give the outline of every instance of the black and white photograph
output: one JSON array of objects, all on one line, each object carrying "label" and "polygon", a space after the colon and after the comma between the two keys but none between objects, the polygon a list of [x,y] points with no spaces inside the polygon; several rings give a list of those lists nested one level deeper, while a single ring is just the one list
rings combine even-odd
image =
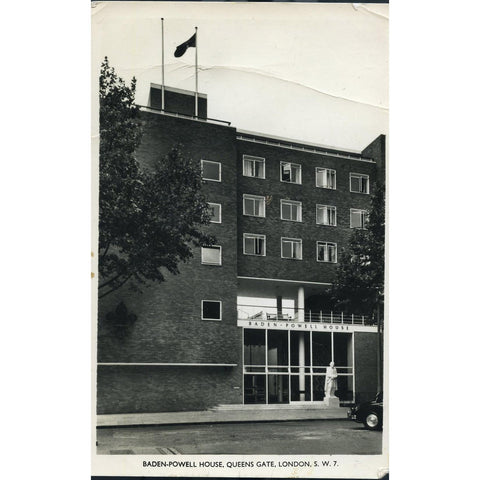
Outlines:
[{"label": "black and white photograph", "polygon": [[93,223],[92,279],[93,283],[92,339],[95,435],[92,466],[95,475],[192,476],[204,474],[237,477],[381,478],[388,470],[388,284],[386,277],[385,206],[388,195],[388,35],[389,7],[387,3],[328,3],[128,2],[92,3]]}]

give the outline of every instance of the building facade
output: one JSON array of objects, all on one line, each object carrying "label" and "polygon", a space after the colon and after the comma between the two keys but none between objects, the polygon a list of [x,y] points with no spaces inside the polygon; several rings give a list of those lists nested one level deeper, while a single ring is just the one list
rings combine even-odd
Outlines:
[{"label": "building facade", "polygon": [[[212,210],[212,220],[208,228],[218,241],[216,245],[196,249],[192,260],[181,265],[179,275],[166,275],[166,282],[146,288],[141,295],[125,288],[99,301],[97,389],[97,413],[116,413],[202,410],[222,404],[279,404],[323,402],[326,367],[333,360],[339,372],[337,396],[343,404],[373,397],[377,387],[377,334],[371,318],[332,312],[326,292],[333,280],[340,249],[346,245],[353,228],[362,228],[368,213],[372,188],[385,179],[385,138],[382,134],[359,154],[238,130],[228,123],[207,118],[207,97],[201,94],[198,119],[193,116],[193,93],[165,87],[165,110],[161,109],[160,87],[152,83],[148,107],[142,108],[144,135],[136,158],[146,167],[181,143],[183,152],[201,164],[204,192]],[[102,320],[122,301],[137,319],[121,331]]]}]

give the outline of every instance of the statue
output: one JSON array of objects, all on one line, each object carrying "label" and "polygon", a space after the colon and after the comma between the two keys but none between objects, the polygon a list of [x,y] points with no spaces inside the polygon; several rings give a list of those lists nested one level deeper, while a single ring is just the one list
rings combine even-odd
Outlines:
[{"label": "statue", "polygon": [[334,362],[330,362],[329,366],[326,370],[325,387],[325,398],[335,397],[335,392],[338,388],[337,383],[337,377],[338,375],[335,366]]}]

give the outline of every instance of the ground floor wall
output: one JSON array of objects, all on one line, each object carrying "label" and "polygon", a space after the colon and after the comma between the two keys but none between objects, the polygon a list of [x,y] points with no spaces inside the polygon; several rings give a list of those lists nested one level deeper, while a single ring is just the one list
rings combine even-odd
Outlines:
[{"label": "ground floor wall", "polygon": [[[310,401],[322,401],[324,396],[325,370],[329,361],[334,360],[339,369],[338,388],[335,393],[343,404],[372,400],[377,392],[377,359],[378,337],[376,332],[355,332],[351,334],[312,333],[311,341],[304,341],[302,356],[305,360],[299,362],[298,335],[311,339],[309,333],[256,330],[244,330],[243,360],[234,353],[242,348],[241,329],[237,329],[236,344],[231,353],[237,357],[236,366],[178,366],[140,365],[99,365],[97,371],[97,414],[132,413],[146,413],[176,411],[195,411],[204,410],[222,404],[267,403],[288,403],[299,400]],[[290,334],[287,340],[283,338]]]},{"label": "ground floor wall", "polygon": [[140,413],[147,413],[177,411],[195,411],[208,409],[218,404],[242,404],[242,373],[241,366],[236,367],[146,366],[99,366],[97,370],[97,414]]}]

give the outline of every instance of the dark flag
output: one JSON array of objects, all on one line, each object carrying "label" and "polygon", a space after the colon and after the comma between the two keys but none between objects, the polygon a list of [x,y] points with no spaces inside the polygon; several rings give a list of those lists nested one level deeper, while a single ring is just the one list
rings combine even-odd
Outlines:
[{"label": "dark flag", "polygon": [[179,57],[183,56],[186,51],[189,47],[196,47],[196,32],[192,37],[185,42],[178,46],[177,47],[174,53],[174,57]]}]

